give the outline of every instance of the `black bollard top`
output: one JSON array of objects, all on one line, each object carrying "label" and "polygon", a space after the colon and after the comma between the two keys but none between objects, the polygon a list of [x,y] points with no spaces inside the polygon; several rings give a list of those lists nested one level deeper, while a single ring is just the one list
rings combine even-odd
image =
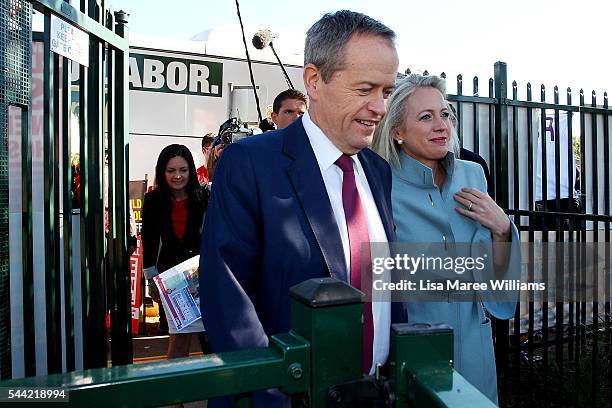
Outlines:
[{"label": "black bollard top", "polygon": [[362,292],[335,278],[327,277],[329,278],[316,278],[305,281],[290,288],[290,297],[304,304],[313,308],[333,306],[349,304],[361,303],[364,296]]},{"label": "black bollard top", "polygon": [[392,327],[393,332],[401,336],[404,335],[423,335],[438,334],[442,334],[446,333],[450,334],[454,333],[452,327],[446,324],[415,323],[401,323],[399,324],[393,324]]}]

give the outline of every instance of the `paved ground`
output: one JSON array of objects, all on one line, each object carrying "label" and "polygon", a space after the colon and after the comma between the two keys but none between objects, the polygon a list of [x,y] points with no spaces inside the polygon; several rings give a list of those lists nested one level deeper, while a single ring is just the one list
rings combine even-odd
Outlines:
[{"label": "paved ground", "polygon": [[[133,339],[134,363],[140,363],[164,360],[166,357],[168,342],[168,335],[162,336],[149,336],[137,337]],[[200,345],[196,336],[192,336],[192,340],[190,356],[202,355]]]},{"label": "paved ground", "polygon": [[[134,361],[135,364],[149,362],[165,360],[166,356],[168,342],[168,338],[167,334],[162,336],[147,336],[137,337],[133,339]],[[191,346],[191,351],[190,356],[195,356],[202,355],[200,345],[196,336],[193,336],[193,340]],[[183,404],[183,407],[188,408],[207,408],[207,401],[198,401]]]}]

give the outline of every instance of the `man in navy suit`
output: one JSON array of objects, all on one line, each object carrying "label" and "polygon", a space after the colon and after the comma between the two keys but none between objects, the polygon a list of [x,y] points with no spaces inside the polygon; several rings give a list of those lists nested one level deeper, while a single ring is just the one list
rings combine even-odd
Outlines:
[{"label": "man in navy suit", "polygon": [[[288,331],[290,327],[289,287],[308,279],[331,276],[349,282],[354,269],[350,265],[355,248],[348,238],[356,236],[353,216],[349,217],[343,187],[349,178],[356,193],[350,198],[358,201],[360,224],[371,242],[385,242],[394,240],[390,195],[391,175],[389,165],[369,148],[375,128],[386,112],[385,100],[393,90],[398,64],[394,32],[381,23],[365,15],[347,10],[325,15],[308,30],[305,46],[305,65],[303,78],[310,102],[309,111],[286,128],[247,138],[227,146],[218,164],[203,231],[200,272],[201,304],[204,323],[213,352],[268,346],[268,336]],[[370,342],[371,361],[364,359],[365,372],[372,372],[376,364],[385,362],[388,354],[391,307],[389,303],[374,303],[371,310],[374,338]],[[263,407],[272,403],[259,393],[254,401]],[[341,158],[350,168],[344,169],[337,163]]]}]

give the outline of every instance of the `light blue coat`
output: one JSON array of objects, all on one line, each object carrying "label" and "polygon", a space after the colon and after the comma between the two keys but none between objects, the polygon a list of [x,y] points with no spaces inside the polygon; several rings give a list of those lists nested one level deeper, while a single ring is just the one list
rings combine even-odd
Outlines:
[{"label": "light blue coat", "polygon": [[[473,245],[485,245],[491,249],[491,232],[477,222],[460,214],[454,209],[461,205],[454,199],[454,194],[468,186],[486,193],[487,187],[482,168],[476,163],[455,159],[453,153],[448,153],[442,163],[448,174],[441,193],[434,183],[432,170],[411,157],[401,153],[400,168],[393,168],[392,203],[398,243],[446,243],[451,247],[455,243],[469,243]],[[498,302],[490,301],[466,302],[406,302],[409,322],[445,323],[454,328],[454,368],[497,405],[497,384],[491,325],[489,314],[501,319],[507,319],[513,316],[516,306],[515,302]],[[520,239],[516,227],[512,224],[512,242],[506,278],[520,270]],[[488,276],[490,266],[474,277],[476,281],[486,281],[494,276]],[[471,245],[459,245],[465,249]],[[462,254],[472,256],[476,254]]]}]

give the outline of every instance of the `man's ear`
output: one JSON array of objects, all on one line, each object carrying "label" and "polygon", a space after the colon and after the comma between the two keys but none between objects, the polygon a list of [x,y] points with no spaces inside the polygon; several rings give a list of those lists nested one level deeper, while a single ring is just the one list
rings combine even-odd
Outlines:
[{"label": "man's ear", "polygon": [[271,114],[270,118],[275,125],[278,126],[277,121],[278,115],[279,114],[273,111]]},{"label": "man's ear", "polygon": [[303,80],[308,96],[310,100],[314,101],[318,100],[319,92],[319,87],[322,81],[322,77],[319,68],[312,64],[305,65],[303,72]]}]

